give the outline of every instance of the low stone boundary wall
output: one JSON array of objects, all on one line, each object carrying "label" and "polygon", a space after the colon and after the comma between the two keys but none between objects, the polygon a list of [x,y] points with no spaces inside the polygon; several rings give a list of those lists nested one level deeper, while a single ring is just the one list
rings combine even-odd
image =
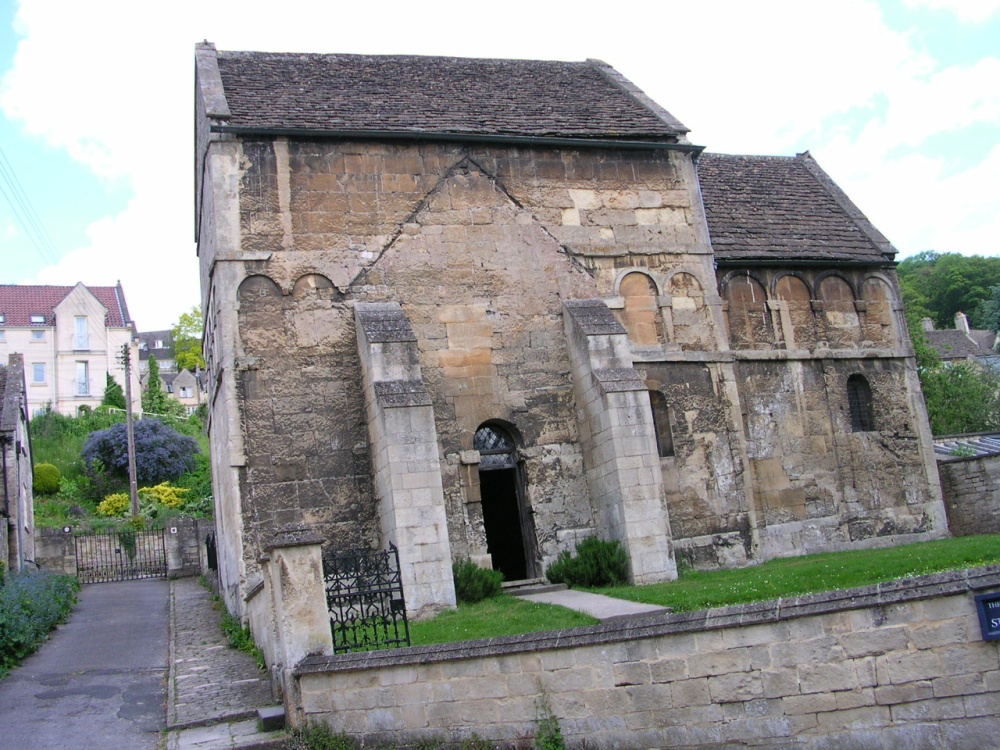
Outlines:
[{"label": "low stone boundary wall", "polygon": [[969,535],[991,533],[1000,533],[1000,454],[977,457],[939,459],[938,468],[951,532],[955,535]]},{"label": "low stone boundary wall", "polygon": [[994,746],[1000,733],[1000,660],[997,643],[982,641],[972,592],[1000,588],[1000,566],[988,566],[843,591],[547,633],[402,650],[304,658],[294,669],[295,690],[285,697],[296,724],[321,721],[372,744],[413,744],[429,739],[456,741],[474,734],[493,741],[524,739],[534,734],[540,701],[550,705],[570,746],[630,748],[780,747],[811,748],[980,748]]},{"label": "low stone boundary wall", "polygon": [[[168,573],[169,578],[196,576],[207,570],[206,538],[214,529],[214,522],[210,519],[177,518],[165,521],[165,538]],[[76,555],[72,527],[67,527],[69,531],[57,528],[35,529],[35,561],[40,569],[77,576]]]}]

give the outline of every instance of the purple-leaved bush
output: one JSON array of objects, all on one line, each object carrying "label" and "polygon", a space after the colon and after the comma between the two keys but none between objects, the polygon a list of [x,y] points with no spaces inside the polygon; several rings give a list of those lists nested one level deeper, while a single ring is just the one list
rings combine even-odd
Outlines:
[{"label": "purple-leaved bush", "polygon": [[[164,481],[170,481],[195,468],[199,447],[195,439],[182,435],[172,428],[155,419],[141,419],[134,424],[137,481],[142,484],[154,485]],[[84,446],[81,455],[91,474],[105,473],[114,477],[127,480],[128,473],[127,433],[125,424],[119,424],[90,434]]]}]

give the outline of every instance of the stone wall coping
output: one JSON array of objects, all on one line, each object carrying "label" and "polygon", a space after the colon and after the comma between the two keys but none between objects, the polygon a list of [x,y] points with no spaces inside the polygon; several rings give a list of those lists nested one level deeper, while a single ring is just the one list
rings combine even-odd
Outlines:
[{"label": "stone wall coping", "polygon": [[986,459],[995,458],[1000,456],[1000,451],[994,451],[992,452],[979,454],[974,456],[935,456],[938,464],[951,464],[971,462]]},{"label": "stone wall coping", "polygon": [[311,545],[320,545],[326,540],[320,535],[311,529],[298,528],[282,529],[274,535],[265,547],[265,551],[269,552],[275,549]]},{"label": "stone wall coping", "polygon": [[849,610],[893,605],[936,597],[954,595],[1000,586],[1000,564],[948,571],[913,578],[899,579],[869,586],[804,595],[792,598],[742,604],[713,609],[648,616],[636,619],[563,630],[408,648],[324,656],[309,656],[299,662],[294,671],[296,676],[329,672],[357,671],[509,655],[565,648],[596,646],[675,634],[754,625]]}]

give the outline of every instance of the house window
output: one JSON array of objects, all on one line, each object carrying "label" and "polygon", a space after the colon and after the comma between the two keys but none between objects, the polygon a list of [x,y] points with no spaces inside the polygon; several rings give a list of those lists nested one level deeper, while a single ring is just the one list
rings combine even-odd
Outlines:
[{"label": "house window", "polygon": [[45,325],[45,316],[38,314],[34,314],[30,316],[30,323],[34,325],[39,325],[37,324]]},{"label": "house window", "polygon": [[89,350],[89,341],[87,325],[87,318],[84,316],[76,316],[75,321],[74,349],[79,350]]},{"label": "house window", "polygon": [[45,384],[45,363],[33,363],[32,368],[32,384]]},{"label": "house window", "polygon": [[88,361],[76,361],[76,394],[79,396],[90,396],[89,371]]},{"label": "house window", "polygon": [[660,391],[650,390],[649,395],[658,452],[660,457],[675,456],[670,421],[670,410],[666,403],[664,395]]},{"label": "house window", "polygon": [[0,325],[5,325],[6,321],[5,316],[5,314],[0,314]]},{"label": "house window", "polygon": [[153,348],[155,349],[159,349],[163,348],[163,341],[161,340],[154,340],[153,344]]},{"label": "house window", "polygon": [[34,330],[30,332],[32,341],[44,341],[45,335],[45,330]]},{"label": "house window", "polygon": [[872,409],[872,397],[870,387],[865,377],[859,374],[854,374],[847,379],[847,392],[851,421],[852,431],[858,432],[875,431]]},{"label": "house window", "polygon": [[193,398],[193,387],[189,386],[182,386],[180,389],[180,398]]},{"label": "house window", "polygon": [[5,331],[2,329],[0,329],[0,342],[5,341]]}]

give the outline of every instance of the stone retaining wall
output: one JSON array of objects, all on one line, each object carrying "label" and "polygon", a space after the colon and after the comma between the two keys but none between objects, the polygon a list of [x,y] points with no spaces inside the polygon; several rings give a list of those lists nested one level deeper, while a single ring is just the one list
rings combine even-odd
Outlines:
[{"label": "stone retaining wall", "polygon": [[492,740],[518,740],[534,734],[540,701],[548,701],[570,746],[633,748],[775,747],[818,748],[922,747],[977,748],[993,746],[1000,733],[1000,664],[997,644],[981,640],[973,592],[1000,588],[1000,565],[831,593],[540,634],[403,650],[305,658],[294,670],[293,723],[325,721],[334,729],[364,738],[365,744],[413,744],[428,738],[455,740],[474,734]]},{"label": "stone retaining wall", "polygon": [[1000,533],[1000,455],[944,459],[937,463],[951,532],[955,535],[967,535],[991,533]]},{"label": "stone retaining wall", "polygon": [[[206,547],[206,536],[214,531],[214,522],[210,519],[178,518],[164,521],[168,577],[173,578],[196,576],[207,570]],[[72,526],[68,531],[58,528],[35,529],[35,561],[40,569],[77,576],[76,551]]]}]

